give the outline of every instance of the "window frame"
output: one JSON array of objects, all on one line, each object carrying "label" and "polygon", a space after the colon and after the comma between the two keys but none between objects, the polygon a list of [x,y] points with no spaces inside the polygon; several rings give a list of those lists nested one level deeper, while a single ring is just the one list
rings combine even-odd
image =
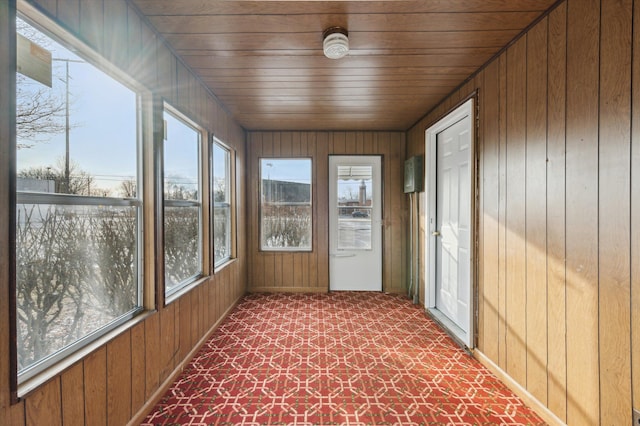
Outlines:
[{"label": "window frame", "polygon": [[[237,212],[235,206],[235,151],[216,136],[212,135],[210,146],[211,165],[210,184],[210,201],[211,211],[210,215],[211,243],[211,264],[215,272],[222,269],[229,263],[236,259],[236,219]],[[220,204],[229,210],[229,220],[227,232],[226,245],[228,245],[229,255],[222,259],[216,262],[215,255],[216,251],[215,224],[215,212],[216,204]],[[220,203],[216,203],[214,194],[215,182],[214,184],[215,172],[215,168],[214,163],[216,146],[226,153],[226,183],[225,187],[226,191],[226,202]]]},{"label": "window frame", "polygon": [[[164,100],[162,104],[161,113],[162,123],[165,123],[164,114],[168,114],[186,126],[194,130],[198,137],[198,158],[197,162],[198,166],[198,200],[171,200],[165,198],[165,154],[164,145],[167,135],[166,128],[163,124],[163,132],[161,155],[158,174],[161,199],[161,230],[163,237],[162,255],[163,263],[162,267],[163,275],[161,279],[163,284],[161,288],[166,305],[177,299],[196,285],[206,276],[204,241],[205,236],[204,225],[204,205],[203,192],[204,188],[203,169],[203,141],[207,140],[207,133],[205,129],[177,108]],[[198,207],[198,257],[199,271],[195,274],[185,278],[168,291],[166,277],[166,262],[165,255],[166,251],[165,228],[165,211],[167,207]]]},{"label": "window frame", "polygon": [[[147,306],[149,286],[146,274],[144,233],[149,224],[144,206],[148,204],[148,190],[145,184],[144,172],[145,168],[144,147],[147,142],[146,130],[151,116],[149,106],[150,92],[134,79],[100,56],[92,49],[57,23],[26,3],[19,0],[14,18],[21,19],[41,33],[81,58],[88,64],[129,90],[135,95],[136,146],[136,196],[130,198],[23,191],[14,188],[15,199],[11,206],[14,216],[18,207],[22,204],[96,207],[100,206],[119,207],[136,207],[136,258],[135,272],[137,291],[137,300],[134,308],[111,321],[27,367],[18,372],[17,327],[18,323],[17,302],[17,275],[14,275],[14,285],[11,292],[11,326],[12,340],[15,344],[11,345],[12,373],[11,386],[17,396],[23,395],[56,374],[68,364],[67,360],[79,357],[116,329],[136,323],[144,311],[154,306]],[[17,225],[14,219],[13,224],[14,242]],[[13,172],[15,180],[17,177],[17,163]],[[19,261],[14,253],[14,263]],[[14,146],[19,142],[14,140]]]},{"label": "window frame", "polygon": [[[312,253],[314,250],[313,238],[315,221],[313,207],[313,178],[314,164],[313,157],[309,156],[303,156],[299,157],[258,157],[258,177],[259,181],[258,186],[258,239],[258,248],[260,252],[267,252],[308,253]],[[309,201],[308,206],[310,210],[310,242],[308,247],[265,247],[263,244],[263,210],[265,204],[263,200],[263,179],[262,174],[263,166],[263,162],[271,160],[285,161],[290,160],[309,160]]]}]

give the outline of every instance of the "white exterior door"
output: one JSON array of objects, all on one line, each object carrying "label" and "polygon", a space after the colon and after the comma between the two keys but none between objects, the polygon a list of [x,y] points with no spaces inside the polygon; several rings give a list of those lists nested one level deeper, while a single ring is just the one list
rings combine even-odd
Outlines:
[{"label": "white exterior door", "polygon": [[461,120],[437,135],[437,174],[436,229],[440,234],[436,240],[436,307],[465,331],[468,322],[470,289],[469,282],[469,191],[469,155],[470,133],[467,121]]},{"label": "white exterior door", "polygon": [[473,338],[472,261],[473,257],[472,194],[473,171],[472,152],[472,105],[470,100],[469,105],[465,104],[428,131],[427,144],[431,154],[429,183],[430,191],[429,221],[430,227],[430,252],[429,267],[432,278],[429,289],[432,297],[427,297],[428,302],[427,307],[467,346],[472,347]]},{"label": "white exterior door", "polygon": [[382,291],[382,283],[381,182],[381,158],[377,156],[329,156],[329,163],[329,242],[330,256],[329,265],[330,291]]}]

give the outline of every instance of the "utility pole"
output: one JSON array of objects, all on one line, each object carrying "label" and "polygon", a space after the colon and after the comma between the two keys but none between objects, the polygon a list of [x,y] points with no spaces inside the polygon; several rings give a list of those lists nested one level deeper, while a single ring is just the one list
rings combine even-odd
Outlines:
[{"label": "utility pole", "polygon": [[69,62],[70,61],[66,60],[66,74],[65,83],[66,87],[65,102],[65,165],[65,185],[66,187],[65,192],[68,194],[70,191],[70,164],[69,166],[70,149],[69,107]]},{"label": "utility pole", "polygon": [[65,80],[65,132],[65,164],[64,177],[65,193],[69,194],[70,190],[70,115],[70,103],[69,99],[70,91],[69,78],[70,80],[69,64],[70,62],[79,63],[83,63],[85,61],[60,58],[52,58],[53,61],[65,62],[66,67]]}]

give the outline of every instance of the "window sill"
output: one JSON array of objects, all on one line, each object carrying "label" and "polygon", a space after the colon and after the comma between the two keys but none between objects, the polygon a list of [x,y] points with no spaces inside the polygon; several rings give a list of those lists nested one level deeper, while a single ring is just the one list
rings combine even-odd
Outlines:
[{"label": "window sill", "polygon": [[214,274],[216,274],[220,272],[224,269],[237,261],[237,258],[231,258],[227,260],[214,268]]},{"label": "window sill", "polygon": [[170,295],[165,297],[165,306],[171,304],[185,294],[189,292],[203,283],[208,281],[210,277],[206,275],[196,279],[192,282],[186,285]]},{"label": "window sill", "polygon": [[117,327],[83,347],[74,352],[54,365],[45,369],[39,373],[18,385],[18,399],[23,398],[51,379],[61,374],[76,363],[81,361],[90,354],[114,339],[119,335],[145,320],[156,312],[156,310],[144,311],[125,323]]}]

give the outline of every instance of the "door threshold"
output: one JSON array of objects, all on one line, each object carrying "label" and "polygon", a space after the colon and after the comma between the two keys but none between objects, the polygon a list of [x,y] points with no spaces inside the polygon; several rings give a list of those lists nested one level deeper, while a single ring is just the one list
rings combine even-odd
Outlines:
[{"label": "door threshold", "polygon": [[444,314],[436,308],[427,308],[426,312],[437,324],[441,326],[446,333],[463,349],[471,356],[471,351],[468,345],[465,343],[468,339],[467,333],[463,330]]}]

